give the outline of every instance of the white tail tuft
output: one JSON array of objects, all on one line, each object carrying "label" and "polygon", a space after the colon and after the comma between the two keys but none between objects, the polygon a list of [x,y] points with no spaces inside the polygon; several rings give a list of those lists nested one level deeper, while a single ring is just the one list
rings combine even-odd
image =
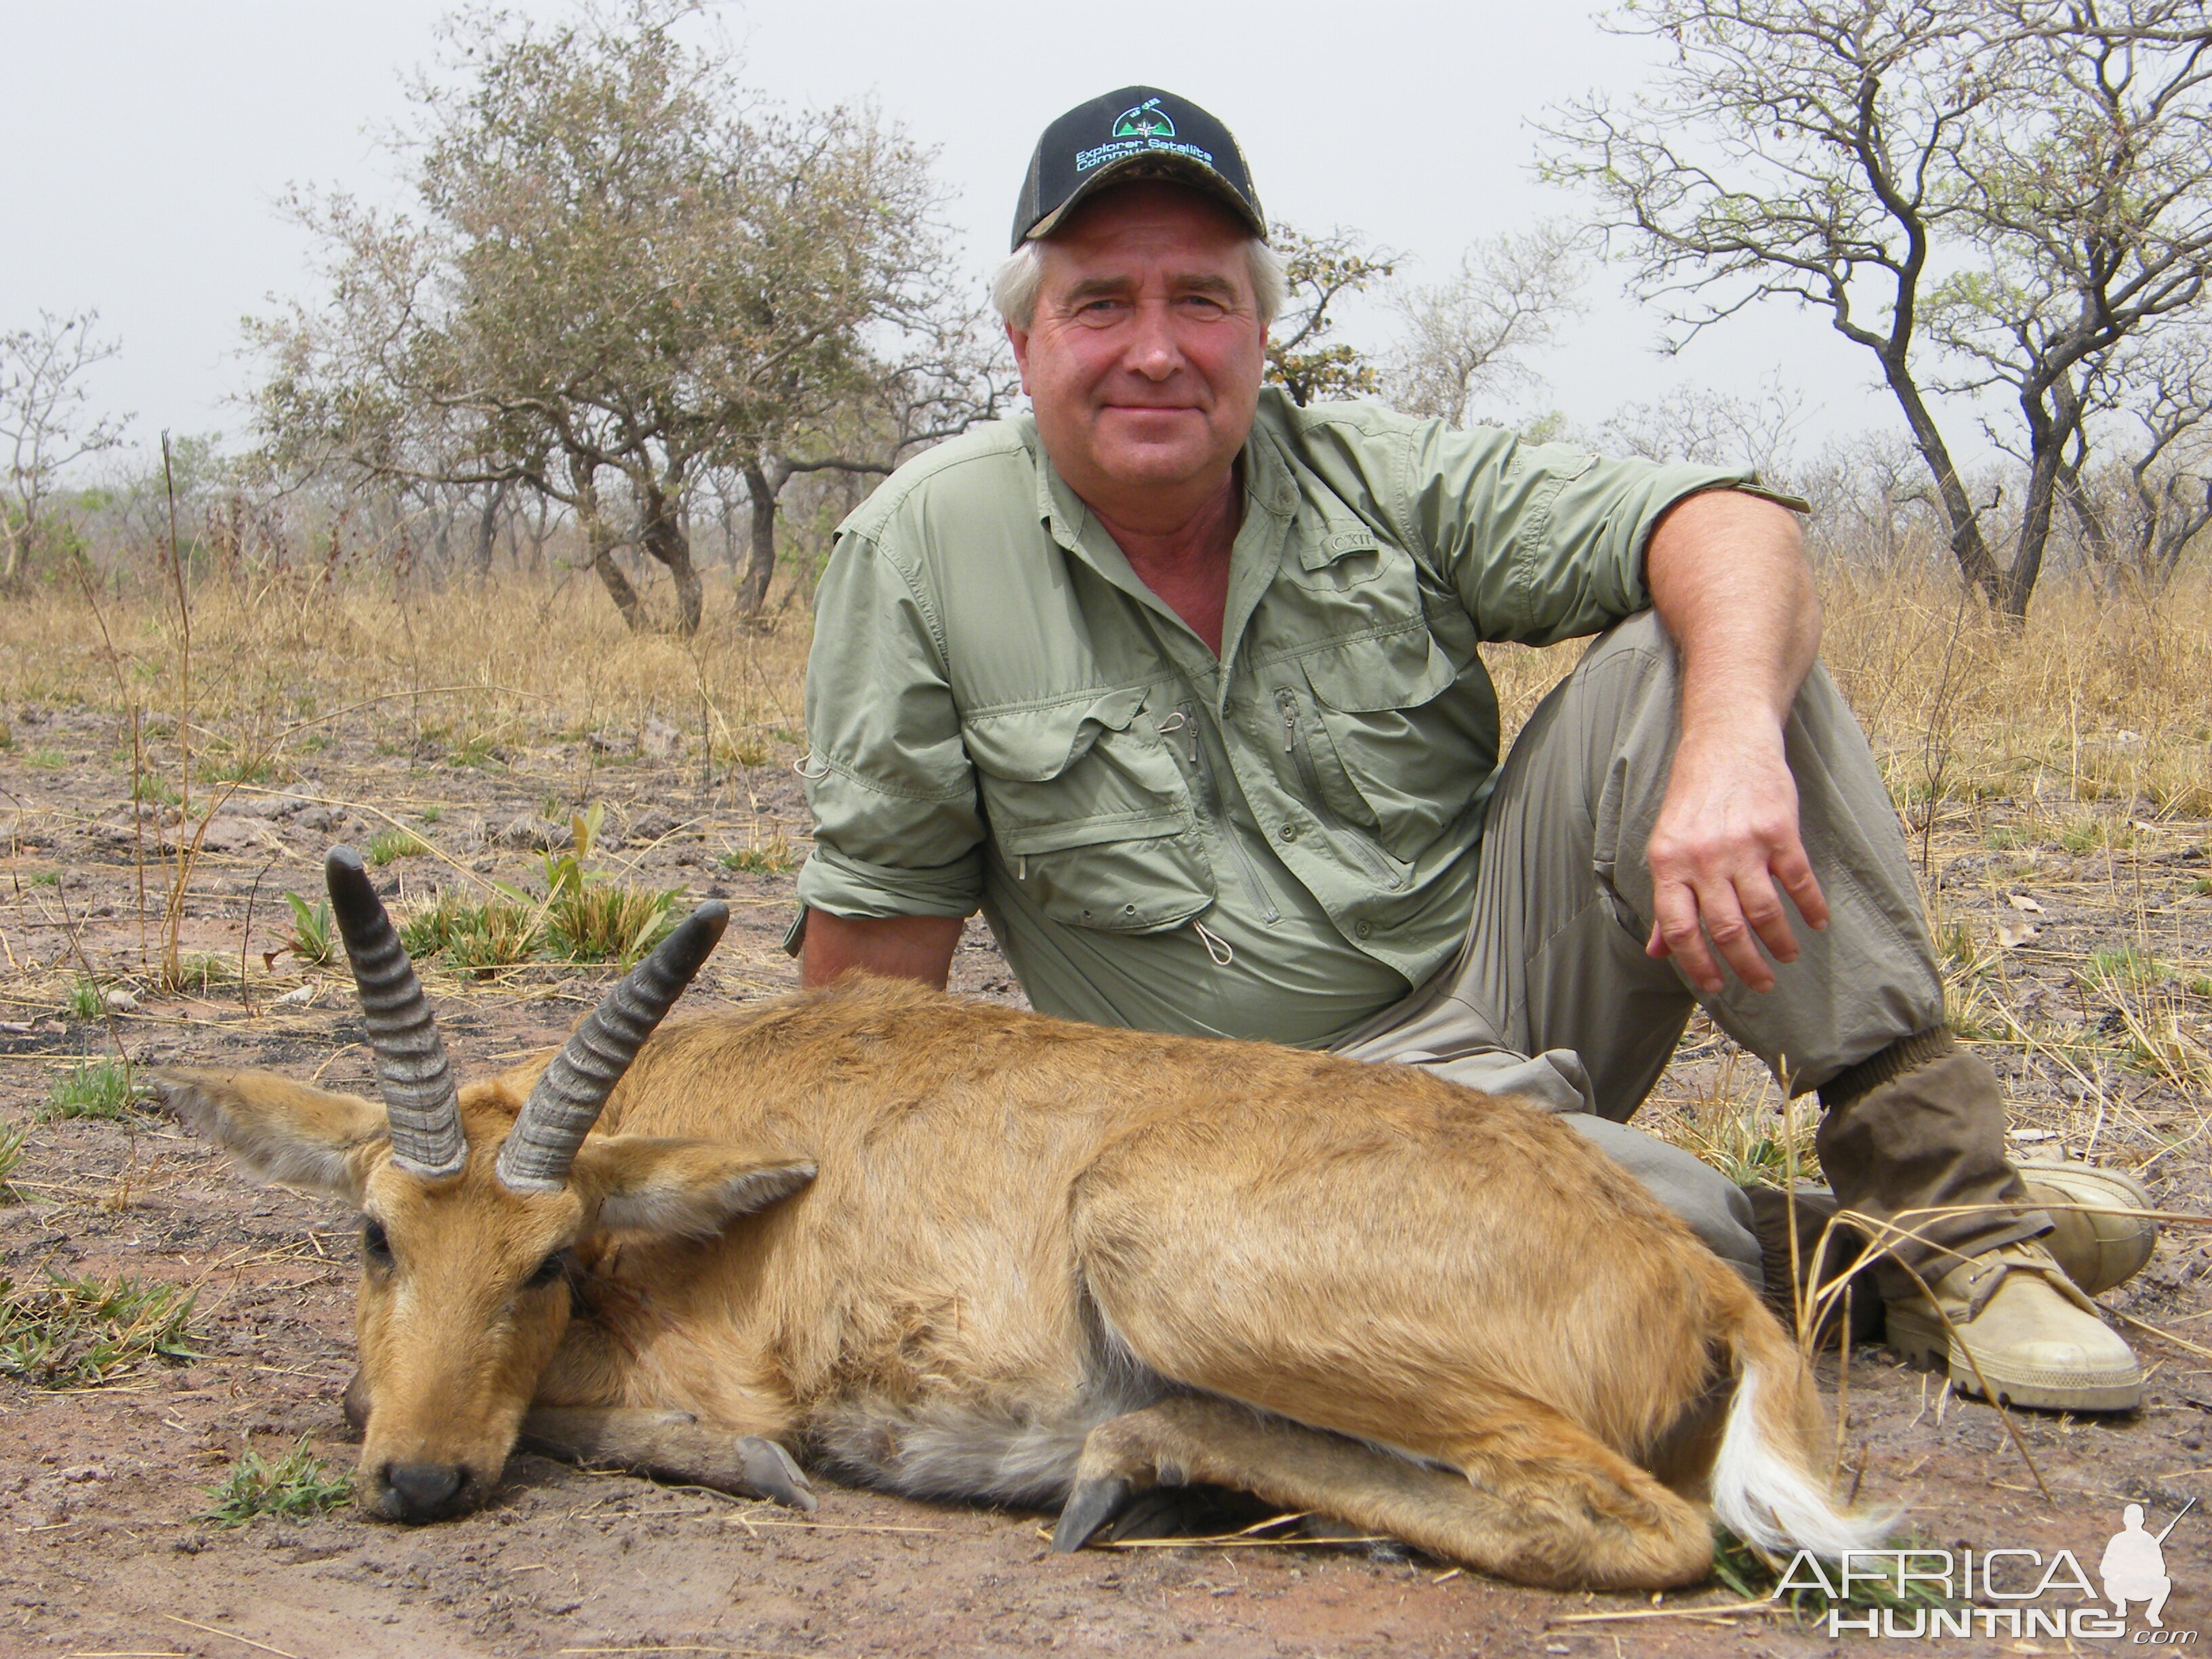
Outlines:
[{"label": "white tail tuft", "polygon": [[1823,1559],[1838,1559],[1845,1551],[1877,1548],[1888,1528],[1890,1516],[1854,1516],[1839,1510],[1810,1475],[1772,1443],[1763,1429],[1757,1405],[1760,1388],[1773,1382],[1754,1362],[1742,1365],[1711,1480],[1714,1516],[1747,1543],[1772,1553],[1803,1548]]}]

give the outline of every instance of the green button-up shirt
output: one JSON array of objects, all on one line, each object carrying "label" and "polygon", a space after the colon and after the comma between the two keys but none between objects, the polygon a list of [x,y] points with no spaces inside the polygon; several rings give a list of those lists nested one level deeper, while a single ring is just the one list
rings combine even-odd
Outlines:
[{"label": "green button-up shirt", "polygon": [[1498,706],[1476,647],[1483,641],[1545,644],[1595,632],[1646,606],[1643,555],[1656,519],[1689,493],[1753,482],[1747,471],[1600,459],[1493,430],[1459,431],[1353,402],[1301,410],[1269,390],[1242,455],[1244,515],[1233,546],[1220,659],[1152,593],[1045,456],[1027,416],[975,430],[902,467],[842,525],[819,592],[807,691],[808,789],[817,840],[798,884],[804,904],[840,916],[988,915],[1035,1006],[1094,1023],[1323,1045],[1401,997],[1451,957],[1468,929],[1484,813],[1499,754]]}]

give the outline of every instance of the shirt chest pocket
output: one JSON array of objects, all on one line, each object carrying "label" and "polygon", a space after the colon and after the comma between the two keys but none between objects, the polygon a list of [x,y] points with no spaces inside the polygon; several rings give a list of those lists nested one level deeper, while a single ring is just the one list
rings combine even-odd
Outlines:
[{"label": "shirt chest pocket", "polygon": [[1055,921],[1109,931],[1145,933],[1175,927],[1207,908],[1216,896],[1212,871],[1197,837],[1184,777],[1148,722],[1138,719],[1146,693],[1139,686],[1043,708],[982,714],[963,718],[963,732],[998,854],[1026,893]]},{"label": "shirt chest pocket", "polygon": [[1376,838],[1398,859],[1413,861],[1465,810],[1487,775],[1493,756],[1482,752],[1476,723],[1455,692],[1459,671],[1424,625],[1310,653],[1301,662],[1316,718],[1308,733],[1316,781],[1324,797],[1344,815],[1374,826]]}]

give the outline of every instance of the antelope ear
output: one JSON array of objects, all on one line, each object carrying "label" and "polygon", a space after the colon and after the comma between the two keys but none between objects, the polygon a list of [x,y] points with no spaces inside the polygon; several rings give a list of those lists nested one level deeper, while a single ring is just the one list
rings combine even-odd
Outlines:
[{"label": "antelope ear", "polygon": [[251,1179],[291,1187],[358,1205],[364,1176],[354,1152],[386,1134],[387,1124],[383,1107],[357,1097],[319,1091],[264,1071],[165,1067],[146,1079],[155,1097],[189,1127],[230,1153]]},{"label": "antelope ear", "polygon": [[701,1238],[714,1237],[740,1216],[760,1211],[800,1189],[815,1178],[817,1166],[811,1161],[765,1162],[739,1149],[702,1140],[617,1135],[587,1139],[571,1169],[571,1184],[587,1202],[596,1200],[599,1225],[612,1230]]}]

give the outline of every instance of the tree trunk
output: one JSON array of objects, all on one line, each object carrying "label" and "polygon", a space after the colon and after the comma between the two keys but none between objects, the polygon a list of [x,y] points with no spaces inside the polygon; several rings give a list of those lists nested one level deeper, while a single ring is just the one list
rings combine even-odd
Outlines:
[{"label": "tree trunk", "polygon": [[476,573],[480,580],[488,580],[491,573],[499,517],[510,488],[505,480],[488,487],[478,521],[475,555]]},{"label": "tree trunk", "polygon": [[1980,529],[1978,514],[1951,459],[1940,432],[1903,358],[1881,353],[1886,378],[1908,422],[1914,445],[1933,475],[1942,505],[1951,529],[1951,547],[1965,580],[1980,588],[1993,605],[2002,601],[2002,577]]},{"label": "tree trunk", "polygon": [[702,585],[691,559],[689,539],[669,497],[656,488],[645,492],[645,514],[641,539],[645,551],[669,569],[676,584],[678,604],[678,632],[686,639],[696,634],[701,624],[702,611]]},{"label": "tree trunk", "polygon": [[779,467],[780,477],[772,486],[766,470],[775,463],[757,460],[747,463],[744,469],[750,504],[750,541],[747,565],[738,590],[738,609],[742,617],[757,617],[763,605],[775,568],[775,532],[777,495],[789,474]]},{"label": "tree trunk", "polygon": [[647,623],[639,595],[615,558],[615,539],[595,515],[586,520],[583,526],[592,565],[630,631],[644,632]]}]

